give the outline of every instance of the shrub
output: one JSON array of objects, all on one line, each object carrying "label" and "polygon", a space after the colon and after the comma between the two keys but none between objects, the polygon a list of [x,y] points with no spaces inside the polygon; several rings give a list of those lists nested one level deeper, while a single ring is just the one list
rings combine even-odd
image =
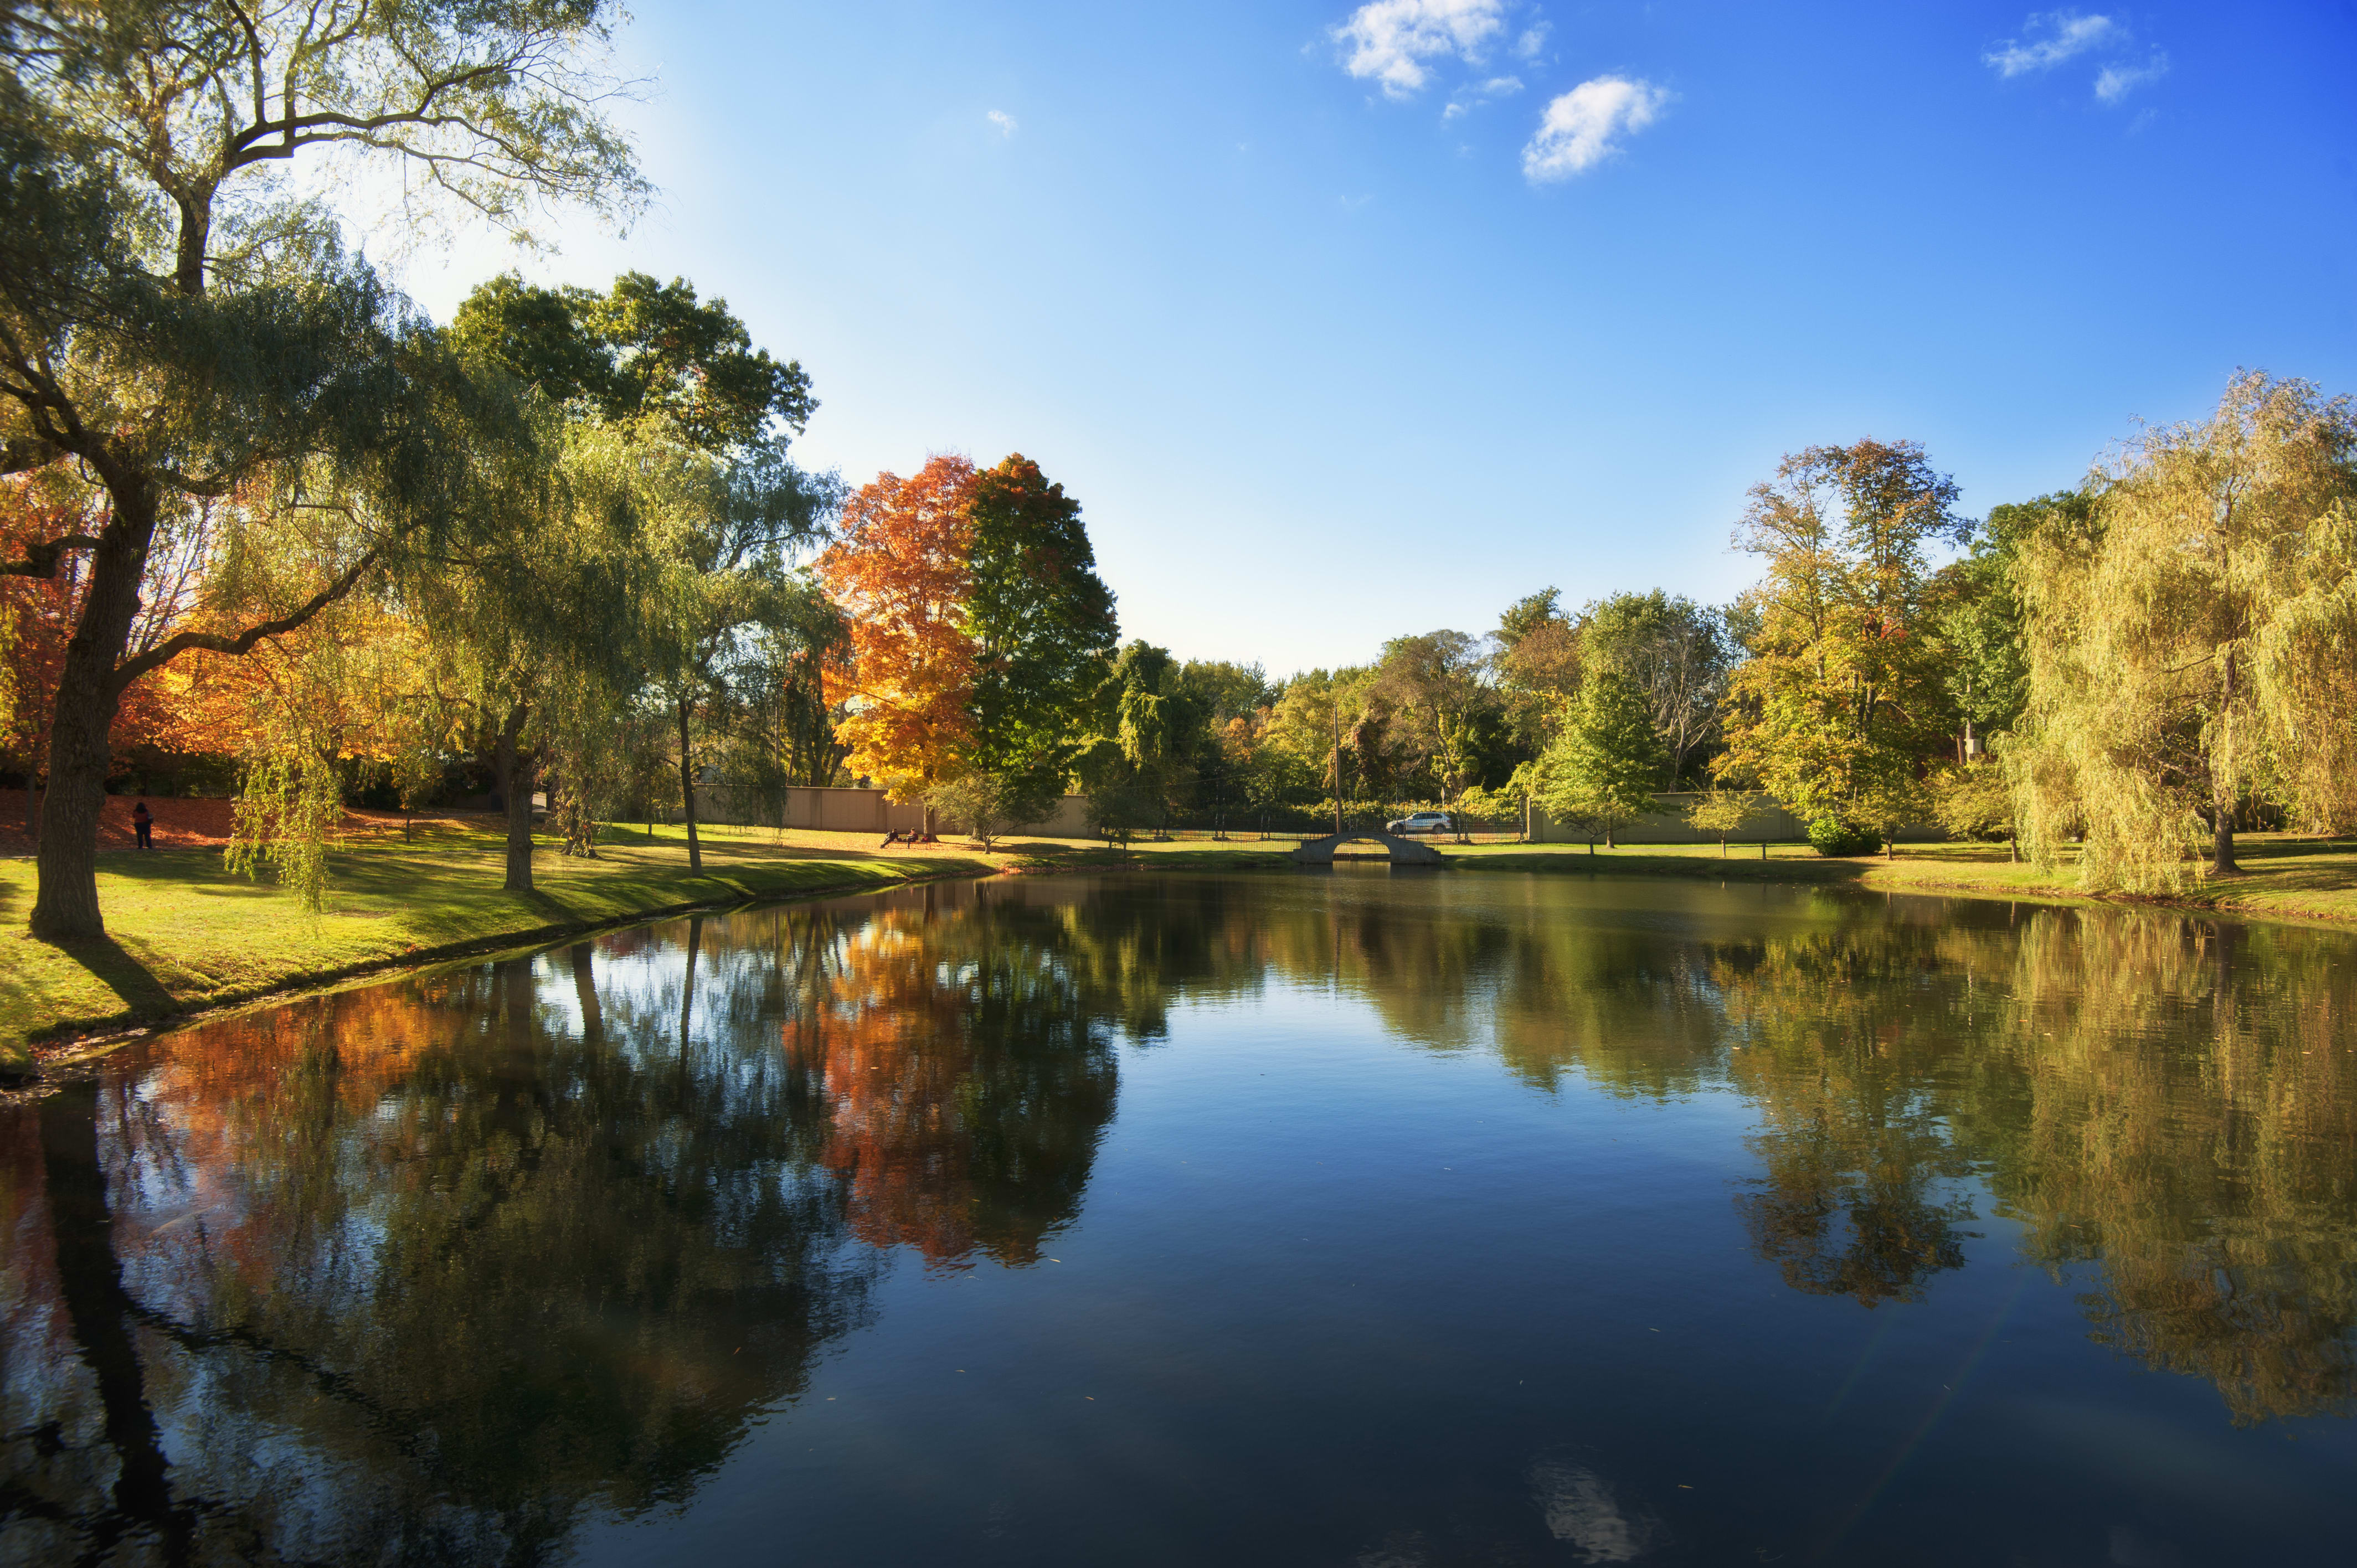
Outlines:
[{"label": "shrub", "polygon": [[1826,814],[1813,821],[1808,829],[1809,841],[1821,855],[1831,857],[1863,855],[1876,853],[1883,847],[1882,836],[1873,831],[1849,823],[1835,816]]},{"label": "shrub", "polygon": [[962,827],[986,852],[991,849],[1007,819],[1007,779],[999,773],[976,768],[950,782],[933,787],[925,797],[926,802],[942,820],[943,827],[952,822]]}]

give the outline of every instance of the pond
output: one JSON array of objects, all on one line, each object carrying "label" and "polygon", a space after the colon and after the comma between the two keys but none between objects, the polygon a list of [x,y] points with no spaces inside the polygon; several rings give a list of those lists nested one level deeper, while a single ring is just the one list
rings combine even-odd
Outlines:
[{"label": "pond", "polygon": [[305,1000],[143,1041],[46,1098],[0,1107],[0,1562],[1195,1564],[1718,1563],[2341,1564],[2357,1512],[2357,942],[2338,933],[2085,910],[1757,886],[1365,868],[1254,876],[1019,877],[690,918]]}]

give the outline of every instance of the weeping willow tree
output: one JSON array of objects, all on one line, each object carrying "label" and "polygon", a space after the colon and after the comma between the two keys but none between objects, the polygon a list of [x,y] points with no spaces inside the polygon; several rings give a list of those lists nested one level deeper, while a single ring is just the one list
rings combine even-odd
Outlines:
[{"label": "weeping willow tree", "polygon": [[374,597],[342,600],[235,669],[216,715],[221,730],[236,736],[240,766],[231,838],[224,855],[228,870],[258,878],[265,869],[313,915],[327,908],[328,852],[340,838],[346,785],[354,768],[387,768],[404,779],[416,778],[432,736],[420,721],[426,709],[415,675],[422,662],[415,630]]},{"label": "weeping willow tree", "polygon": [[2087,887],[2150,892],[2234,871],[2236,814],[2255,801],[2276,804],[2301,828],[2338,832],[2357,822],[2357,417],[2346,398],[2325,399],[2310,382],[2239,374],[2207,421],[2152,431],[2090,480],[2096,501],[2090,527],[2043,529],[2027,543],[2018,575],[2027,614],[2029,699],[2021,740],[2006,757],[2032,854],[2050,865],[2067,835],[2084,835],[2079,875]]},{"label": "weeping willow tree", "polygon": [[[439,446],[432,407],[448,390],[435,336],[343,242],[317,191],[362,189],[361,168],[393,174],[407,235],[436,213],[479,215],[520,233],[523,219],[550,201],[630,216],[646,197],[626,140],[607,116],[619,84],[602,67],[616,10],[600,0],[484,0],[464,5],[385,0],[52,4],[0,9],[0,472],[67,471],[104,497],[101,526],[48,531],[18,541],[0,573],[51,579],[70,556],[83,583],[73,631],[51,689],[32,932],[48,941],[102,935],[93,854],[116,714],[142,676],[194,651],[242,658],[380,578],[404,553],[440,545],[451,513],[433,481]],[[220,614],[141,651],[133,646],[151,561],[177,514],[295,465],[336,467],[379,501],[335,555],[316,557],[307,594],[257,621]],[[257,528],[303,521],[284,509],[256,515]]]}]

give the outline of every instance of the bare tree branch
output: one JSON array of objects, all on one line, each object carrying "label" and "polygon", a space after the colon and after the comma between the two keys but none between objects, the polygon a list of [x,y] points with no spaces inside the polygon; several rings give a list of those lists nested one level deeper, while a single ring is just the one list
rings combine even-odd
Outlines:
[{"label": "bare tree branch", "polygon": [[60,560],[67,552],[96,549],[102,541],[96,536],[76,534],[64,536],[27,545],[25,559],[14,562],[0,562],[0,576],[20,576],[46,579],[54,577]]},{"label": "bare tree branch", "polygon": [[378,559],[381,551],[371,548],[312,598],[285,616],[260,622],[233,636],[195,631],[178,633],[144,653],[126,660],[117,666],[113,681],[118,692],[128,687],[133,682],[186,651],[203,650],[242,657],[262,641],[298,628],[331,605],[347,596]]}]

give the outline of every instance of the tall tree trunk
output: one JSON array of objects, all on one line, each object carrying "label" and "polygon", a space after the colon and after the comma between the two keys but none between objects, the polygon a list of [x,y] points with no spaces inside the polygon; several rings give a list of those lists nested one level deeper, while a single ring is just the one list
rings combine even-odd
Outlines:
[{"label": "tall tree trunk", "polygon": [[211,213],[209,200],[183,196],[178,199],[180,220],[178,231],[175,283],[181,294],[191,298],[200,297],[205,294],[207,251]]},{"label": "tall tree trunk", "polygon": [[[2233,819],[2235,793],[2232,780],[2214,763],[2212,771],[2212,875],[2225,875],[2239,872],[2234,851]],[[2238,669],[2236,657],[2230,651],[2223,660],[2220,707],[2231,715],[2238,693]]]},{"label": "tall tree trunk", "polygon": [[690,736],[690,704],[688,696],[683,692],[677,702],[677,718],[681,754],[681,770],[685,829],[692,873],[701,874],[700,844],[696,828],[694,767]]},{"label": "tall tree trunk", "polygon": [[113,675],[139,607],[139,586],[156,514],[153,484],[104,473],[113,513],[91,556],[86,597],[64,658],[56,690],[37,853],[38,892],[28,922],[32,936],[48,941],[94,938],[104,934],[95,882],[95,840],[111,759],[111,727],[122,695]]},{"label": "tall tree trunk", "polygon": [[514,703],[499,735],[497,762],[506,816],[505,891],[528,892],[533,890],[532,788],[533,782],[532,757],[520,744],[529,713],[528,704]]},{"label": "tall tree trunk", "polygon": [[2240,870],[2235,854],[2233,819],[2233,802],[2229,799],[2213,800],[2212,850],[2212,875],[2224,875],[2236,873]]},{"label": "tall tree trunk", "polygon": [[186,1563],[194,1522],[171,1498],[168,1466],[145,1384],[144,1368],[129,1319],[134,1304],[125,1288],[114,1242],[105,1173],[98,1151],[96,1081],[69,1083],[42,1101],[38,1109],[45,1187],[60,1295],[77,1351],[96,1382],[105,1438],[118,1458],[111,1513],[95,1525],[89,1561],[97,1561],[121,1537],[143,1527],[156,1532],[166,1563]]}]

